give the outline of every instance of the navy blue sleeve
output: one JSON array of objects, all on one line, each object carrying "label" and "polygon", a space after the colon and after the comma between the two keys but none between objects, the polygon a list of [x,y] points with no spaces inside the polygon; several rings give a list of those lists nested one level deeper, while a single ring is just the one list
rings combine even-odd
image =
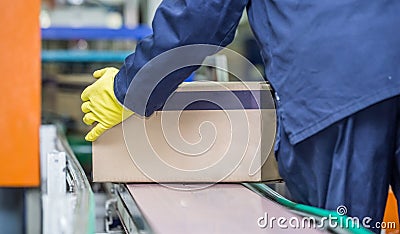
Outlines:
[{"label": "navy blue sleeve", "polygon": [[[222,48],[232,42],[237,27],[248,0],[164,0],[157,10],[152,25],[153,31],[152,35],[138,42],[135,53],[128,56],[115,79],[114,86],[114,91],[117,98],[123,105],[138,114],[144,116],[149,116],[155,111],[161,108],[171,93],[199,66],[206,56],[211,55],[219,51],[208,49],[188,50],[181,51],[177,54],[167,52],[172,49],[184,46],[200,44],[214,45]],[[188,58],[194,65],[181,68],[169,73],[163,77],[155,77],[164,73],[165,67],[171,67],[176,60],[184,60]],[[158,56],[165,52],[169,53],[169,56]]]}]

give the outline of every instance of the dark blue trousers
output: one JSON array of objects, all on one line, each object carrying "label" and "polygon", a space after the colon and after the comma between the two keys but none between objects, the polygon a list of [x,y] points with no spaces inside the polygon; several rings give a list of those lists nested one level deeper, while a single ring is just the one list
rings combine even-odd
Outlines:
[{"label": "dark blue trousers", "polygon": [[369,217],[373,219],[370,223],[372,230],[378,233],[379,229],[373,229],[375,222],[382,222],[390,184],[396,196],[400,201],[400,95],[383,101],[354,114],[336,123],[307,139],[295,145],[290,144],[283,130],[277,155],[280,173],[285,181],[293,200],[305,204],[332,210],[336,210],[338,206],[344,205],[347,209],[347,215],[360,218]]}]

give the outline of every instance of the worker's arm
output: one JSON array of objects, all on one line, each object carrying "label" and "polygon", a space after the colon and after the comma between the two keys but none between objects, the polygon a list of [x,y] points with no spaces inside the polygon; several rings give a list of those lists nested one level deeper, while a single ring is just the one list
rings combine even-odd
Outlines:
[{"label": "worker's arm", "polygon": [[[94,77],[98,79],[95,83],[86,88],[81,96],[83,102],[82,110],[85,114],[83,120],[87,125],[97,124],[84,138],[89,141],[94,141],[106,130],[118,124],[125,118],[131,115],[132,111],[125,111],[122,105],[142,116],[149,116],[156,110],[162,107],[169,96],[202,62],[205,57],[218,52],[217,48],[205,47],[204,44],[222,47],[227,45],[233,40],[238,23],[247,4],[248,0],[164,0],[157,10],[152,25],[154,34],[138,42],[135,53],[127,57],[119,72],[114,68],[106,68],[95,72]],[[164,53],[172,49],[195,44],[203,44],[203,45],[176,53]],[[180,62],[191,66],[179,69],[174,72],[167,70]],[[162,74],[167,71],[169,75],[165,76]]]},{"label": "worker's arm", "polygon": [[[187,45],[202,44],[209,44],[223,47],[232,42],[237,27],[248,0],[164,0],[157,10],[153,22],[153,35],[140,41],[136,48],[136,52],[127,57],[124,64],[115,78],[114,89],[117,99],[127,107],[138,114],[148,116],[158,109],[162,107],[168,97],[198,66],[187,67],[172,73],[166,77],[153,77],[163,73],[165,69],[177,60],[185,60],[188,56],[191,62],[195,61],[200,65],[205,57],[217,52],[215,48],[202,48],[186,50],[178,50],[177,54],[170,53],[162,58],[150,61],[159,55],[171,49]],[[129,92],[127,98],[126,97],[129,86]],[[144,70],[139,72],[144,66]]]}]

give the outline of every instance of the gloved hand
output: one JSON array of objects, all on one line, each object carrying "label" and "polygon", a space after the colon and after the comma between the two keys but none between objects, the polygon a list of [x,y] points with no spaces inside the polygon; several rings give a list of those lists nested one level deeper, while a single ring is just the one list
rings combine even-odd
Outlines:
[{"label": "gloved hand", "polygon": [[89,86],[82,92],[81,97],[83,103],[81,107],[82,111],[86,113],[83,118],[83,122],[88,125],[92,125],[93,123],[97,122],[96,126],[86,135],[85,140],[90,141],[94,141],[108,129],[118,124],[133,114],[133,112],[123,107],[118,101],[114,93],[114,79],[119,70],[111,67],[107,67],[96,71],[93,73],[93,77],[99,80]]}]

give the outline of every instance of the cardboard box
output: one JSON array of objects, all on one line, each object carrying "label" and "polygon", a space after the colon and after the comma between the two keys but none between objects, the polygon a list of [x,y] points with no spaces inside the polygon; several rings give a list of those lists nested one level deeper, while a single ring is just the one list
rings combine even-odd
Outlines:
[{"label": "cardboard box", "polygon": [[268,181],[280,179],[273,151],[276,127],[276,118],[274,105],[268,84],[256,82],[193,82],[182,84],[170,97],[161,111],[156,111],[152,116],[145,118],[135,115],[131,116],[122,123],[105,132],[93,145],[93,180],[99,182],[245,182]]}]

